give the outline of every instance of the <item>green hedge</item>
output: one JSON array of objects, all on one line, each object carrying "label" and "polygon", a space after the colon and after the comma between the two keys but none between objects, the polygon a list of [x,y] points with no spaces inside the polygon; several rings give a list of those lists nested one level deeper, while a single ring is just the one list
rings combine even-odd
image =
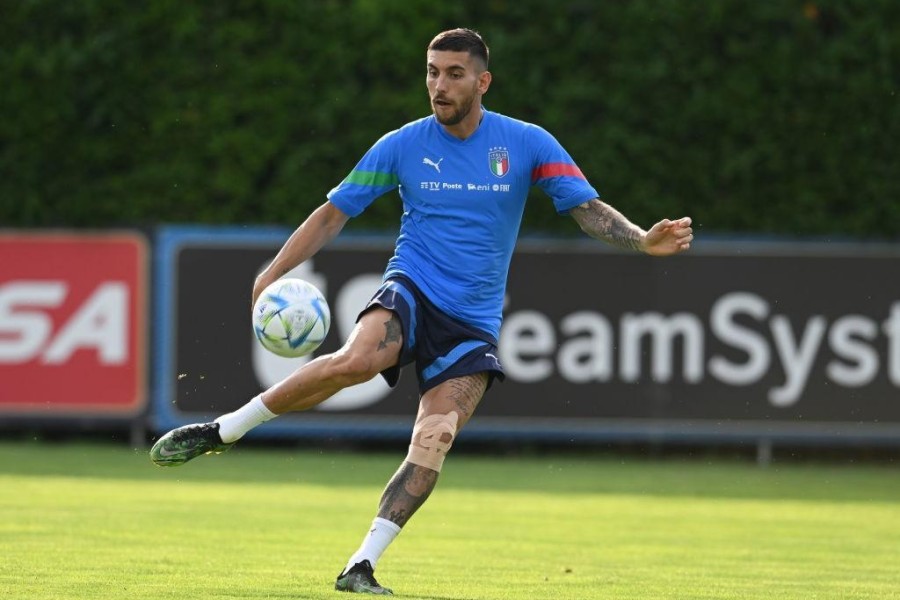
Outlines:
[{"label": "green hedge", "polygon": [[[689,213],[708,231],[893,238],[900,227],[900,35],[900,3],[890,0],[749,2],[633,1],[629,2],[506,0],[443,3],[402,0],[238,0],[223,2],[80,0],[21,0],[3,4],[0,109],[0,218],[3,226],[70,226],[145,225],[163,222],[297,224],[341,178],[380,135],[428,112],[424,83],[424,48],[437,30],[460,25],[479,29],[491,46],[494,82],[485,102],[489,108],[543,125],[563,142],[604,197],[640,224]],[[535,191],[525,218],[528,230],[574,233],[569,220],[553,218],[549,202]],[[399,210],[395,193],[375,205],[353,225],[362,228],[394,228]]]}]

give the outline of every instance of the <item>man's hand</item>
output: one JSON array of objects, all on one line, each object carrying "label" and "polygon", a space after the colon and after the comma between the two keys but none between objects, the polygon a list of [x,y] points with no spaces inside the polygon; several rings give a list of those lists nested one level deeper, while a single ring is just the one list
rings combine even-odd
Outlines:
[{"label": "man's hand", "polygon": [[653,256],[668,256],[680,253],[689,249],[693,236],[690,216],[675,220],[664,219],[655,224],[647,233],[642,240],[641,249],[646,253]]},{"label": "man's hand", "polygon": [[257,300],[267,286],[276,280],[278,278],[267,274],[266,272],[262,272],[256,279],[254,283],[251,299],[251,311]]}]

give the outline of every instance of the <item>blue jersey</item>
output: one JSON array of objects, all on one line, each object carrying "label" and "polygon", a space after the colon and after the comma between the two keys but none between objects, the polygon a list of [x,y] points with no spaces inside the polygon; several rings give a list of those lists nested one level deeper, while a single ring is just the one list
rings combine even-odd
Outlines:
[{"label": "blue jersey", "polygon": [[404,206],[395,253],[387,265],[385,279],[399,274],[411,279],[439,309],[487,334],[495,343],[499,336],[508,270],[530,187],[536,184],[548,194],[560,214],[598,196],[567,152],[548,132],[537,126],[485,110],[480,126],[468,139],[461,140],[449,134],[432,116],[417,120],[385,135],[368,151],[344,181],[329,192],[328,199],[344,213],[355,218],[377,198],[397,187]]}]

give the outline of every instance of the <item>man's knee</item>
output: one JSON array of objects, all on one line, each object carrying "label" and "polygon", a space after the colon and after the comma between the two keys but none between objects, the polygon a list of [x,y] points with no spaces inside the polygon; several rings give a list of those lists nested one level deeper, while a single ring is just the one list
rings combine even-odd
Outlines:
[{"label": "man's knee", "polygon": [[380,372],[379,368],[370,357],[362,353],[349,351],[343,351],[331,356],[328,377],[341,382],[345,387],[368,381]]},{"label": "man's knee", "polygon": [[412,440],[406,460],[411,463],[440,472],[445,458],[457,434],[459,417],[456,412],[452,411],[446,414],[435,414],[427,416],[416,423],[413,430]]}]

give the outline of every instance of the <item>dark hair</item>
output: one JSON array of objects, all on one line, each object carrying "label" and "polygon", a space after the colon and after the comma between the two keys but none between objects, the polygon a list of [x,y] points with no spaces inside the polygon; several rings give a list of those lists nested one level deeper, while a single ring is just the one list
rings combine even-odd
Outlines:
[{"label": "dark hair", "polygon": [[465,28],[458,28],[438,33],[430,43],[427,49],[437,51],[467,52],[472,56],[480,58],[487,70],[489,62],[489,49],[478,32]]}]

